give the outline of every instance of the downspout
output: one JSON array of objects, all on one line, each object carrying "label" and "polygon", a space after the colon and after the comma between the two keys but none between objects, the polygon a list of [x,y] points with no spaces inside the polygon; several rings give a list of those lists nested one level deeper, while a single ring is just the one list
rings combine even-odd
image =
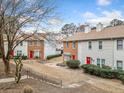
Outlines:
[{"label": "downspout", "polygon": [[112,65],[113,65],[112,69],[115,69],[114,64],[115,63],[114,60],[115,62],[114,57],[114,39],[111,38],[111,39],[113,43],[112,54],[113,52],[112,56],[113,60],[112,59],[113,63]]}]

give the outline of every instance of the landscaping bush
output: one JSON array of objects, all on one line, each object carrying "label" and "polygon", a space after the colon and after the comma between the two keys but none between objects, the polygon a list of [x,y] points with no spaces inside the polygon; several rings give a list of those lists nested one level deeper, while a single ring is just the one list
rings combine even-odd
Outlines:
[{"label": "landscaping bush", "polygon": [[68,67],[73,69],[78,68],[79,68],[80,62],[79,60],[68,60],[70,61],[66,61],[66,63]]},{"label": "landscaping bush", "polygon": [[26,56],[22,56],[22,59],[25,60],[29,57]]},{"label": "landscaping bush", "polygon": [[121,80],[124,85],[124,71],[120,70],[113,70],[107,67],[105,70],[105,68],[101,68],[95,65],[89,64],[88,65],[86,64],[81,66],[84,70],[85,73],[89,73],[89,74],[101,77],[111,79],[117,79]]},{"label": "landscaping bush", "polygon": [[[22,58],[22,60],[24,60],[28,59],[28,57],[23,55]],[[17,59],[21,56],[14,56],[14,59]]]},{"label": "landscaping bush", "polygon": [[37,56],[35,56],[35,59],[39,59],[39,57]]},{"label": "landscaping bush", "polygon": [[45,58],[49,60],[50,60],[50,59],[62,56],[61,54],[58,54],[54,55],[50,55]]},{"label": "landscaping bush", "polygon": [[102,65],[102,68],[105,69],[112,69],[110,66]]}]

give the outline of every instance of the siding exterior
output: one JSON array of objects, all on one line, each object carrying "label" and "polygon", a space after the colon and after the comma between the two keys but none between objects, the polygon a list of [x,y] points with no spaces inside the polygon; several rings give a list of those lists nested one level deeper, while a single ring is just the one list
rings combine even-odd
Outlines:
[{"label": "siding exterior", "polygon": [[28,56],[28,49],[27,45],[28,47],[28,42],[27,41],[23,41],[21,46],[21,44],[20,44],[17,46],[16,47],[14,51],[14,56],[17,56],[18,55],[18,51],[22,51],[22,55],[27,56]]},{"label": "siding exterior", "polygon": [[123,71],[124,69],[124,38],[123,41],[123,50],[117,50],[117,40],[114,40],[114,60],[113,58],[114,64],[114,68],[118,69],[117,68],[117,62],[118,60],[123,62]]},{"label": "siding exterior", "polygon": [[117,61],[122,61],[123,63],[123,71],[124,69],[124,38],[123,41],[123,50],[117,50],[117,40],[101,40],[100,41],[102,41],[102,49],[99,49],[99,40],[98,40],[94,41],[91,41],[92,43],[92,49],[89,49],[88,47],[88,43],[89,41],[80,41],[78,44],[78,60],[80,60],[81,64],[86,64],[87,59],[85,58],[90,57],[91,59],[91,63],[97,65],[97,59],[105,59],[105,65],[112,67],[113,69],[117,69]]}]

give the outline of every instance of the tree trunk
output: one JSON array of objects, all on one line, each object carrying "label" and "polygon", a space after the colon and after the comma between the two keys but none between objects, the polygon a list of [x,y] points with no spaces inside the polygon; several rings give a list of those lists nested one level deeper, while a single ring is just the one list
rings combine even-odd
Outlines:
[{"label": "tree trunk", "polygon": [[7,76],[10,72],[10,64],[8,60],[7,59],[3,59],[4,64],[5,66],[4,65],[4,70]]}]

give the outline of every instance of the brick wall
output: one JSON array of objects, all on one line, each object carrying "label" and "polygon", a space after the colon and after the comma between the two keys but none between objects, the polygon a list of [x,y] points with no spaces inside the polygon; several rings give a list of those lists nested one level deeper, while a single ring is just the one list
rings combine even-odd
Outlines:
[{"label": "brick wall", "polygon": [[64,53],[70,53],[71,54],[71,58],[72,60],[74,55],[76,60],[78,57],[77,53],[78,55],[77,51],[78,53],[78,43],[79,42],[75,41],[75,48],[72,47],[72,41],[71,41],[69,42],[68,43],[68,47],[66,47],[66,42],[63,42],[64,50],[63,48]]},{"label": "brick wall", "polygon": [[[42,59],[43,61],[44,57],[44,41],[38,41],[40,43],[36,44],[35,42],[38,42],[36,41],[29,41],[28,44],[28,56],[30,59],[30,51],[34,51],[39,50],[40,52],[40,59]],[[33,43],[31,44],[30,42],[31,42]],[[34,57],[33,56],[33,58],[34,58]]]}]

